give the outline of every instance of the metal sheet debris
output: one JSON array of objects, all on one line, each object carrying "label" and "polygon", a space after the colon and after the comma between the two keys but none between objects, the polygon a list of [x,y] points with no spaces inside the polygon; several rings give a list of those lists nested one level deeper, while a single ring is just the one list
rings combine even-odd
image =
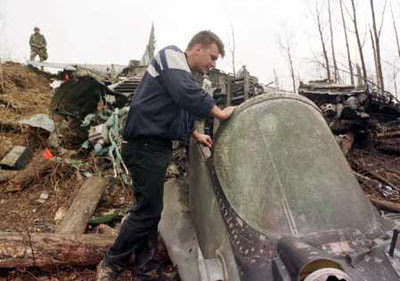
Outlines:
[{"label": "metal sheet debris", "polygon": [[51,120],[47,114],[37,114],[27,119],[20,120],[19,123],[22,124],[28,125],[32,127],[42,128],[43,129],[51,133],[52,132],[55,130],[54,120],[53,122],[52,118]]}]

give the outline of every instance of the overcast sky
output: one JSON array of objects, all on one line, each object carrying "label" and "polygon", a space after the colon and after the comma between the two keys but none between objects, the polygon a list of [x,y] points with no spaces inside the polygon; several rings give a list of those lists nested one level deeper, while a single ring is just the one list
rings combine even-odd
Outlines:
[{"label": "overcast sky", "polygon": [[[231,57],[229,51],[232,45],[231,25],[233,26],[236,50],[236,70],[242,65],[246,65],[250,73],[258,77],[261,82],[267,83],[274,80],[274,68],[277,73],[281,84],[290,89],[289,73],[286,58],[278,44],[279,38],[289,37],[292,47],[296,76],[303,80],[319,79],[323,73],[312,61],[314,57],[321,58],[321,47],[316,27],[312,15],[316,0],[205,0],[201,1],[181,0],[174,1],[150,0],[135,1],[131,0],[68,0],[0,0],[0,54],[3,59],[11,59],[22,62],[29,57],[29,48],[28,41],[34,26],[40,27],[48,43],[49,62],[78,63],[108,63],[127,64],[130,59],[140,59],[147,43],[152,22],[155,26],[156,50],[173,43],[184,50],[190,38],[197,32],[206,29],[212,30],[220,36],[226,45],[227,56],[216,65],[228,73],[232,71]],[[383,59],[400,67],[396,54],[396,48],[390,11],[388,4],[381,38]],[[373,71],[373,60],[367,28],[371,17],[368,0],[356,0],[358,6],[360,22],[366,50],[369,68]],[[334,33],[338,59],[344,64],[346,63],[344,39],[338,4],[338,0],[332,0],[334,15]],[[400,30],[400,5],[398,0],[392,0]],[[374,0],[379,20],[383,0]],[[392,67],[384,63],[386,77],[392,76]],[[352,52],[353,60],[357,59],[356,46],[352,37]],[[326,9],[326,0],[317,0],[322,9]],[[326,25],[326,40],[330,39]],[[349,8],[350,4],[349,0],[344,0]],[[387,85],[394,83],[388,80]],[[346,19],[350,26],[350,19]],[[349,36],[354,37],[350,31]]]}]

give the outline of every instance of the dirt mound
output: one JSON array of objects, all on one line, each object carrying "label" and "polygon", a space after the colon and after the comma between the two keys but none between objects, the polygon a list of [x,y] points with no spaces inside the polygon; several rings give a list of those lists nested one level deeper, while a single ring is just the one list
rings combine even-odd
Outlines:
[{"label": "dirt mound", "polygon": [[[49,74],[40,71],[36,69],[12,62],[7,62],[2,64],[3,76],[3,80],[5,88],[4,92],[0,93],[0,143],[2,144],[0,148],[0,158],[3,158],[8,151],[15,145],[20,145],[27,146],[34,151],[40,146],[31,136],[32,134],[37,135],[33,130],[12,125],[17,121],[38,113],[47,113],[52,95],[50,84],[51,80]],[[41,142],[41,136],[37,141]],[[39,135],[43,134],[39,131]]]},{"label": "dirt mound", "polygon": [[25,66],[18,63],[10,62],[2,64],[3,72],[4,92],[0,94],[0,122],[5,121],[10,122],[39,113],[47,113],[52,95],[50,84],[51,82],[50,75],[30,67]]}]

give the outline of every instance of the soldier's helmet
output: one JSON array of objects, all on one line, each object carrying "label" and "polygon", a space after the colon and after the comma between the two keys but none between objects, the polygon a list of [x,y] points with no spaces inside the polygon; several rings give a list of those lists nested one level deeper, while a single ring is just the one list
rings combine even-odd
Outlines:
[{"label": "soldier's helmet", "polygon": [[40,29],[39,27],[34,27],[34,31],[36,32],[37,30],[39,33]]}]

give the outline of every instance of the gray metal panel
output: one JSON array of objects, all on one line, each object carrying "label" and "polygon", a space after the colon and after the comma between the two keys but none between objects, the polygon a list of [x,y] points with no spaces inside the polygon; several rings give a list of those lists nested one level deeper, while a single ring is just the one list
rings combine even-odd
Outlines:
[{"label": "gray metal panel", "polygon": [[168,251],[168,253],[172,261],[177,266],[181,281],[191,281],[200,280],[197,263],[197,252],[198,244],[193,225],[191,221],[187,204],[187,185],[183,182],[176,179],[166,182],[164,189],[164,208],[159,226],[160,233]]},{"label": "gray metal panel", "polygon": [[191,214],[201,250],[206,259],[216,258],[216,252],[221,253],[225,260],[227,271],[229,281],[239,281],[240,279],[236,263],[229,239],[227,235],[226,228],[220,212],[219,207],[205,162],[205,159],[200,151],[199,144],[192,142],[190,148],[190,165],[189,172],[190,194],[190,206]]}]

